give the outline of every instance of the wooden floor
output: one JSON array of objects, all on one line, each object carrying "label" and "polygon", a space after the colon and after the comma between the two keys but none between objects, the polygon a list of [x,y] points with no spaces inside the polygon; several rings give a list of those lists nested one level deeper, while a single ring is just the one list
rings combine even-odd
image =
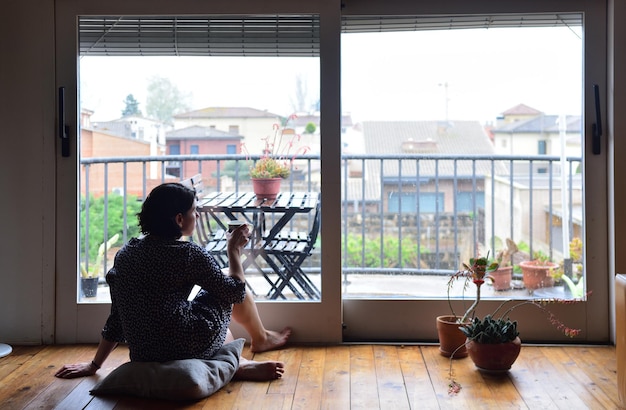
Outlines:
[{"label": "wooden floor", "polygon": [[618,405],[615,347],[611,346],[523,346],[520,356],[509,373],[502,376],[485,375],[477,371],[469,358],[453,361],[456,377],[463,387],[460,394],[448,396],[448,360],[439,354],[437,346],[363,345],[349,345],[318,347],[288,347],[283,350],[252,355],[246,347],[244,357],[260,360],[280,360],[286,363],[286,372],[283,379],[271,382],[233,382],[209,398],[193,403],[176,403],[120,397],[103,399],[89,395],[89,389],[116,366],[128,360],[128,351],[126,347],[116,349],[96,376],[71,380],[58,379],[52,376],[62,364],[91,360],[96,345],[76,345],[72,346],[13,346],[14,352],[0,360],[0,409],[278,409],[473,409],[616,409]]}]

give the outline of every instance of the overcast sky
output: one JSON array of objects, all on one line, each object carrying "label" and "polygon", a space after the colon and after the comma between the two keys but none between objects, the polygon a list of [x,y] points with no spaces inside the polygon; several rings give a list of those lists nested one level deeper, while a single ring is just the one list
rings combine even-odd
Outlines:
[{"label": "overcast sky", "polygon": [[[522,103],[550,114],[581,114],[582,44],[580,29],[556,28],[544,29],[494,29],[358,34],[342,35],[342,108],[356,120],[411,120],[444,119],[463,120],[493,121],[502,111]],[[81,61],[81,102],[83,107],[95,111],[93,121],[119,118],[127,95],[133,93],[145,115],[147,83],[152,76],[168,77],[189,99],[190,109],[198,109],[211,106],[248,106],[286,116],[293,111],[297,75],[305,80],[308,106],[313,106],[319,97],[319,58],[200,57],[83,57]]]}]

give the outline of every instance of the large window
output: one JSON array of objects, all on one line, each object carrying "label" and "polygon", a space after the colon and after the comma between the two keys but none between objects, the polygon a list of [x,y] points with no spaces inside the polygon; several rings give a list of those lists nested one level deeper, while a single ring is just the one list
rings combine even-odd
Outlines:
[{"label": "large window", "polygon": [[[404,15],[357,15],[344,16],[342,42],[342,107],[358,126],[343,136],[344,169],[343,186],[343,232],[344,320],[352,341],[370,333],[374,311],[372,297],[386,300],[445,299],[447,278],[472,257],[506,255],[512,242],[516,258],[499,262],[515,264],[509,288],[497,291],[490,283],[482,290],[483,299],[554,297],[569,299],[583,296],[589,273],[582,256],[586,251],[584,207],[585,186],[579,169],[585,161],[585,91],[583,14]],[[518,260],[531,260],[544,257],[558,264],[539,288],[528,288]],[[398,302],[398,316],[409,305]],[[463,299],[463,289],[452,295]]]},{"label": "large window", "polygon": [[[180,181],[200,175],[206,193],[251,191],[249,168],[267,149],[292,169],[280,188],[286,192],[319,192],[320,114],[319,19],[312,15],[197,16],[192,18],[155,16],[81,16],[79,21],[82,130],[81,135],[81,205],[85,211],[81,223],[80,258],[84,276],[93,277],[101,282],[96,293],[79,292],[81,302],[109,301],[109,295],[104,276],[112,264],[115,251],[132,236],[137,235],[136,206],[153,186],[166,181]],[[296,286],[289,283],[278,294],[275,289],[282,280],[281,265],[292,266],[287,263],[276,265],[260,256],[247,270],[248,284],[260,301],[272,295],[287,299],[313,298],[319,300],[319,293],[304,294],[295,292]],[[320,288],[320,245],[301,268],[306,270],[312,287]],[[286,229],[309,232],[314,223],[312,214],[307,218],[292,218]],[[217,220],[205,219],[209,231],[218,229]],[[145,130],[140,139],[135,131],[139,127]],[[197,236],[191,239],[203,243],[208,239]],[[269,230],[275,214],[267,222]]]},{"label": "large window", "polygon": [[[565,307],[564,320],[589,332],[589,340],[601,340],[607,334],[607,279],[606,152],[591,156],[587,144],[595,114],[591,85],[606,89],[605,5],[601,2],[546,0],[423,3],[400,0],[381,2],[354,0],[342,5],[311,1],[234,2],[211,5],[190,0],[107,4],[93,0],[59,0],[57,4],[58,83],[67,87],[68,109],[91,117],[81,131],[81,157],[70,166],[60,161],[61,175],[79,173],[75,210],[58,218],[59,237],[78,235],[76,250],[60,249],[59,272],[68,272],[58,286],[73,291],[59,296],[59,316],[75,310],[78,323],[63,324],[65,333],[97,332],[93,311],[106,318],[108,304],[76,303],[79,290],[75,262],[92,263],[98,256],[98,246],[120,230],[127,241],[134,211],[127,205],[140,203],[149,189],[167,178],[183,179],[200,174],[209,192],[248,191],[249,161],[266,149],[263,138],[292,113],[297,112],[296,134],[309,151],[297,154],[285,190],[321,193],[321,232],[299,275],[324,291],[315,301],[288,298],[276,303],[262,301],[268,284],[260,273],[250,283],[260,297],[259,308],[269,327],[293,325],[297,341],[380,340],[436,340],[434,317],[448,311],[445,299],[446,277],[476,253],[494,255],[510,237],[530,256],[541,251],[557,262],[568,260],[569,241],[582,238],[582,268],[563,273],[578,276],[595,295],[585,304]],[[90,206],[124,193],[115,218],[123,227],[104,225],[101,231],[75,227],[79,206],[84,208],[91,193]],[[542,288],[529,295],[518,272],[512,288],[500,293],[489,287],[483,294],[486,307],[505,297],[566,296],[566,284]],[[126,109],[135,98],[142,113],[130,123],[144,130],[133,138],[119,138]],[[560,340],[558,335],[522,316],[525,340]],[[177,103],[168,117],[158,117],[158,91],[166,89],[167,101]],[[114,164],[119,141],[135,143],[119,156],[148,158]],[[252,109],[238,118],[228,109],[236,107]],[[199,158],[189,158],[191,144],[199,146]],[[546,141],[546,155],[537,155],[539,140]],[[67,188],[59,184],[57,197],[67,197]],[[91,214],[84,227],[99,221]],[[112,263],[103,254],[103,270]],[[298,225],[285,225],[292,231],[302,231]],[[586,260],[594,260],[593,269],[587,269]],[[302,322],[301,317],[325,319]],[[68,101],[79,95],[81,104]]]},{"label": "large window", "polygon": [[[582,20],[571,15],[567,25],[557,19],[552,27],[539,27],[542,16],[530,16],[528,27],[497,27],[499,22],[526,19],[522,16],[492,16],[495,27],[468,28],[469,21],[440,29],[436,25],[447,19],[423,17],[379,18],[380,32],[368,32],[368,19],[346,19],[342,43],[342,105],[357,126],[344,135],[345,154],[360,154],[365,158],[349,160],[363,171],[347,176],[344,193],[346,204],[343,214],[346,221],[365,215],[363,231],[357,224],[346,228],[347,238],[360,232],[365,241],[379,242],[383,250],[363,248],[365,253],[398,254],[401,261],[417,259],[413,263],[389,265],[386,259],[363,255],[361,266],[343,265],[349,272],[368,271],[364,277],[347,274],[348,292],[361,281],[384,280],[388,285],[398,278],[397,294],[385,292],[385,296],[424,295],[424,287],[406,287],[406,273],[433,278],[432,298],[442,295],[440,284],[447,274],[439,269],[444,259],[458,269],[473,256],[502,253],[509,238],[514,241],[527,260],[544,253],[559,264],[570,258],[561,242],[573,240],[585,230],[571,210],[582,208],[584,193],[576,171],[583,155],[582,102]],[[520,273],[516,273],[507,292],[491,291],[493,297],[508,295],[528,296]],[[564,211],[567,219],[560,227],[564,232],[556,236],[552,220]],[[499,150],[511,139],[514,145],[513,156]],[[569,296],[567,284],[548,290]],[[534,155],[560,154],[539,163]],[[584,280],[584,274],[573,272],[573,281]]]}]

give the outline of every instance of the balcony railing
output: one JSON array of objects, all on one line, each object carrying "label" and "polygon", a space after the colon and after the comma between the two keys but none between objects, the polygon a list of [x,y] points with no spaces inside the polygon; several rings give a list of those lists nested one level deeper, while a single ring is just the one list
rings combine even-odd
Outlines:
[{"label": "balcony railing", "polygon": [[[448,275],[473,255],[497,251],[506,237],[525,245],[530,256],[540,251],[556,261],[562,259],[564,249],[573,237],[581,237],[583,231],[581,158],[545,156],[476,156],[415,154],[411,155],[342,155],[342,267],[345,281],[352,274]],[[81,158],[81,263],[88,264],[94,260],[94,248],[118,232],[123,243],[136,232],[136,216],[129,212],[130,204],[138,205],[153,187],[163,182],[180,180],[201,173],[207,190],[238,192],[252,190],[247,172],[252,161],[259,158],[239,155],[181,155],[173,156]],[[320,160],[318,155],[303,155],[293,163],[290,177],[284,182],[283,190],[321,191]],[[306,263],[306,271],[320,273],[320,246]],[[121,212],[112,216],[110,205],[113,198],[121,202]],[[103,258],[101,273],[110,267],[111,259]],[[95,212],[93,208],[99,201],[104,205]],[[117,228],[113,228],[111,217],[117,220]],[[319,239],[323,242],[323,227]]]}]

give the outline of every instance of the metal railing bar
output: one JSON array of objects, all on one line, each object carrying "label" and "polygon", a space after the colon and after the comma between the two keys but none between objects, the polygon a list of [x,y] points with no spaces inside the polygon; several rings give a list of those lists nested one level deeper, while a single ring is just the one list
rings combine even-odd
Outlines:
[{"label": "metal railing bar", "polygon": [[[398,267],[385,267],[385,255],[389,255],[389,244],[385,237],[387,224],[393,223],[390,217],[395,213],[384,211],[391,199],[389,186],[395,187],[394,195],[398,194],[396,215],[398,228],[397,237],[399,244],[416,234],[415,258],[411,258],[420,268],[427,255],[440,255],[451,250],[457,259],[460,253],[459,242],[463,227],[460,223],[468,203],[461,209],[457,197],[453,199],[452,216],[439,196],[447,193],[442,182],[451,179],[454,192],[467,188],[467,179],[471,182],[471,208],[474,220],[466,225],[471,231],[473,250],[487,239],[495,250],[496,230],[496,176],[508,177],[510,232],[512,240],[521,228],[513,224],[516,177],[515,165],[528,160],[528,185],[529,203],[534,203],[534,187],[548,188],[548,206],[547,215],[549,219],[547,237],[550,258],[554,257],[554,219],[557,214],[552,194],[555,178],[567,176],[569,218],[561,221],[570,225],[570,235],[574,235],[574,179],[575,163],[580,164],[581,158],[567,157],[567,166],[558,166],[559,156],[467,155],[410,154],[404,155],[342,155],[344,189],[342,207],[344,215],[360,215],[360,227],[350,227],[348,218],[344,218],[342,263],[345,283],[349,281],[348,274],[354,272],[364,273],[449,274],[451,270],[442,268],[439,258],[435,259],[433,270],[410,267],[405,248],[399,245],[397,251]],[[85,172],[84,190],[85,224],[82,244],[81,261],[88,265],[90,223],[89,212],[91,204],[89,195],[93,166],[99,164],[103,167],[103,197],[106,204],[109,199],[110,165],[122,163],[123,208],[123,240],[127,242],[129,169],[130,163],[141,163],[143,199],[148,193],[149,167],[155,168],[153,163],[160,163],[160,181],[165,182],[169,163],[178,162],[182,172],[186,163],[195,164],[201,172],[206,166],[205,161],[214,161],[218,167],[215,172],[217,189],[221,189],[225,161],[235,161],[235,190],[242,186],[240,163],[261,156],[227,155],[197,155],[130,157],[84,158],[79,161]],[[479,231],[480,208],[477,195],[484,191],[479,185],[479,178],[491,178],[491,202],[485,206],[491,206],[491,238],[482,238],[487,230]],[[435,208],[432,213],[424,214],[419,198],[423,193],[423,170],[429,160],[433,162],[434,174],[430,177],[433,183]],[[366,235],[375,234],[380,245],[379,262],[374,266],[368,266]],[[348,256],[349,236],[356,234],[361,236],[360,266],[346,266],[355,261]],[[292,177],[287,181],[290,191],[296,186],[306,186],[309,191],[315,190],[312,173],[304,171],[302,179],[295,181],[292,163]],[[532,205],[528,210],[528,236],[531,255],[537,248],[534,238],[533,225],[534,212]],[[351,185],[349,160],[357,162],[363,173],[359,185]],[[422,251],[425,224],[434,230],[434,249]],[[448,223],[446,235],[452,234],[453,247],[442,248],[442,220],[451,216],[452,220]],[[379,192],[371,192],[368,176],[368,172],[378,172]],[[479,161],[490,161],[491,176],[479,175]],[[109,208],[104,208],[104,243],[108,238]],[[535,173],[538,163],[547,163],[549,171],[546,177]],[[398,170],[394,176],[385,176],[390,161],[396,161]],[[319,161],[319,155],[305,155],[307,169],[312,170],[313,161]],[[452,161],[453,170],[451,178],[442,171],[449,167],[444,161]],[[415,212],[407,208],[411,194],[415,194]],[[431,226],[422,217],[429,214],[434,218]],[[405,171],[415,164],[415,175]],[[412,230],[404,230],[404,225],[408,220]],[[103,265],[106,271],[107,263],[104,257]],[[367,167],[376,162],[377,168]],[[372,211],[368,210],[374,205],[378,208]],[[411,225],[414,217],[416,226]],[[319,249],[315,251],[319,258]]]}]

